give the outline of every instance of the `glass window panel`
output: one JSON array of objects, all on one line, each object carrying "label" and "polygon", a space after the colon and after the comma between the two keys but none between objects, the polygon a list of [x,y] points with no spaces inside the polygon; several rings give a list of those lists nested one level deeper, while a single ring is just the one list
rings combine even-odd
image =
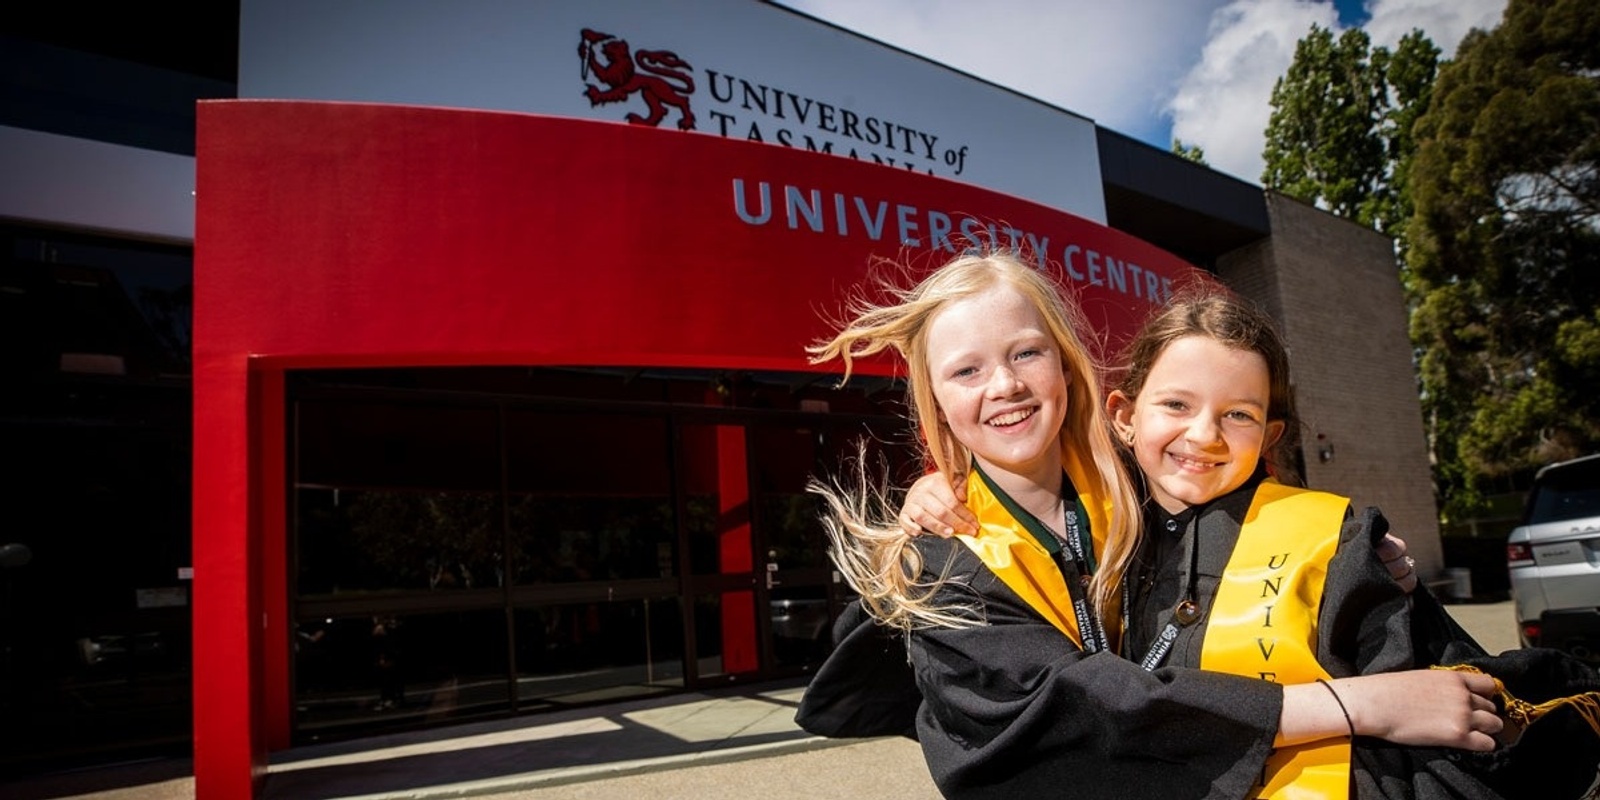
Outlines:
[{"label": "glass window panel", "polygon": [[[0,425],[0,460],[9,479],[0,483],[0,504],[11,513],[0,541],[8,556],[0,567],[0,721],[0,764],[7,759],[77,759],[153,746],[174,748],[190,735],[191,704],[190,591],[178,571],[189,564],[186,400],[177,393],[139,401],[119,387],[89,386],[75,392],[79,399],[63,405],[62,413],[83,415],[64,423],[32,424],[13,417]],[[115,417],[146,404],[151,416],[139,425],[122,424]]]},{"label": "glass window panel", "polygon": [[497,490],[500,485],[499,424],[497,409],[419,404],[315,400],[298,403],[297,485],[390,488],[402,487],[447,490]]},{"label": "glass window panel", "polygon": [[828,566],[827,540],[819,519],[823,509],[820,499],[806,491],[807,481],[816,473],[824,447],[822,430],[812,427],[783,426],[753,428],[750,433],[755,454],[752,463],[756,486],[757,519],[767,548],[765,560],[784,569],[821,568]]},{"label": "glass window panel", "polygon": [[745,674],[759,669],[756,609],[756,592],[748,590],[735,590],[697,596],[694,621],[695,625],[698,675],[700,679],[726,674]]},{"label": "glass window panel", "polygon": [[782,569],[829,569],[827,537],[819,521],[824,508],[819,498],[805,490],[808,481],[814,478],[849,485],[856,483],[854,472],[864,464],[868,481],[894,492],[905,489],[921,472],[912,450],[896,445],[899,428],[891,420],[871,426],[832,425],[825,419],[813,419],[802,425],[752,427],[753,466],[758,516],[770,563],[778,563]]},{"label": "glass window panel", "polygon": [[513,490],[561,494],[665,496],[670,490],[667,426],[665,417],[626,414],[517,409],[507,412],[507,482]]},{"label": "glass window panel", "polygon": [[296,491],[298,538],[298,590],[301,595],[315,595],[387,591],[449,591],[498,587],[503,579],[500,502],[496,493],[302,488]]},{"label": "glass window panel", "polygon": [[550,605],[515,608],[519,704],[524,708],[603,701],[647,694],[683,686],[684,657],[682,612],[678,597],[658,597],[623,601]]},{"label": "glass window panel", "polygon": [[696,674],[700,680],[727,674],[723,658],[722,613],[723,594],[708,594],[694,596],[694,615]]},{"label": "glass window panel", "polygon": [[750,546],[746,429],[739,425],[708,425],[692,424],[680,426],[680,483],[685,494],[685,529],[688,539],[692,575],[710,575],[749,572],[754,568]]},{"label": "glass window panel", "polygon": [[770,594],[769,610],[773,645],[773,656],[780,666],[798,666],[821,663],[831,646],[831,617],[827,584],[813,585],[775,587]]},{"label": "glass window panel", "polygon": [[296,729],[309,734],[325,729],[426,721],[509,709],[508,652],[504,609],[400,615],[379,613],[301,622],[296,631]]},{"label": "glass window panel", "polygon": [[676,572],[676,553],[670,497],[550,497],[521,494],[511,497],[510,523],[517,584],[551,583],[672,577]]},{"label": "glass window panel", "polygon": [[508,483],[512,488],[509,511],[515,581],[520,584],[671,577],[678,571],[666,420],[659,417],[548,411],[519,410],[508,413]]},{"label": "glass window panel", "polygon": [[719,496],[714,492],[691,494],[684,499],[684,527],[687,535],[692,574],[700,575],[717,574],[720,570],[720,539],[718,534],[719,506]]},{"label": "glass window panel", "polygon": [[9,377],[51,375],[61,368],[142,379],[188,377],[192,296],[192,256],[187,248],[0,226],[5,291],[0,291],[0,366]]}]

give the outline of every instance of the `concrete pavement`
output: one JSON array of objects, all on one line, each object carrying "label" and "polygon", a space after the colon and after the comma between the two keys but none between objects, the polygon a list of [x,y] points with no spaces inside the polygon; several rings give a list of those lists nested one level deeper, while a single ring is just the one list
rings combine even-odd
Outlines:
[{"label": "concrete pavement", "polygon": [[[675,798],[814,799],[820,787],[849,785],[878,800],[937,798],[915,744],[903,739],[831,740],[810,736],[793,725],[793,714],[805,686],[800,680],[744,686],[342,742],[294,748],[272,755],[263,800],[354,798],[385,800],[479,796],[503,800],[540,800],[641,796],[671,800]],[[182,760],[166,760],[51,775],[0,785],[0,793],[13,800],[56,798],[103,798],[107,800],[176,800],[195,796],[190,763]],[[1518,646],[1510,602],[1450,604],[1445,607],[1491,653]]]},{"label": "concrete pavement", "polygon": [[873,800],[940,800],[940,795],[927,772],[918,744],[906,738],[864,740],[826,749],[796,751],[748,762],[675,766],[669,773],[645,773],[566,784],[531,787],[483,796],[482,800],[614,800],[618,798],[647,798],[654,800],[813,800],[832,797],[869,798]]},{"label": "concrete pavement", "polygon": [[1492,602],[1447,603],[1445,607],[1452,617],[1475,638],[1487,653],[1496,654],[1520,647],[1514,608],[1511,600]]}]

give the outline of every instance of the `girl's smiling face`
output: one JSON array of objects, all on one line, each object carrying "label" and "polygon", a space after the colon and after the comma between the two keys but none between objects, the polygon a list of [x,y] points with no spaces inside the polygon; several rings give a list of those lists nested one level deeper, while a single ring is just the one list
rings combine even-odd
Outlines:
[{"label": "girl's smiling face", "polygon": [[942,418],[952,433],[991,474],[1001,470],[1049,486],[1058,482],[1061,470],[1060,435],[1067,408],[1067,379],[1057,347],[1042,316],[1025,295],[1002,281],[978,294],[948,304],[933,317],[926,331],[926,354],[932,390]]},{"label": "girl's smiling face", "polygon": [[1207,336],[1191,335],[1174,340],[1158,355],[1136,399],[1116,390],[1107,401],[1116,428],[1126,442],[1129,432],[1133,435],[1132,449],[1154,499],[1171,514],[1221,496],[1243,485],[1254,472],[1264,450],[1282,434],[1284,422],[1267,420],[1270,396],[1270,380],[1266,360],[1256,352],[1231,348]]}]

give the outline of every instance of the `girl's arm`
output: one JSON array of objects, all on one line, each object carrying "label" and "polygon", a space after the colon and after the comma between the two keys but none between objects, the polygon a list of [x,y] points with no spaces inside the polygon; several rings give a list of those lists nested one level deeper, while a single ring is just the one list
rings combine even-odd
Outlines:
[{"label": "girl's arm", "polygon": [[1403,745],[1448,747],[1484,752],[1495,749],[1495,737],[1505,725],[1490,698],[1496,690],[1493,678],[1480,674],[1447,670],[1420,669],[1400,672],[1332,679],[1326,682],[1285,686],[1283,708],[1275,746],[1294,745],[1325,738],[1355,735],[1375,737]]},{"label": "girl's arm", "polygon": [[[977,533],[976,519],[965,505],[965,478],[960,476],[955,487],[942,479],[938,472],[922,475],[909,489],[897,518],[902,529],[914,536],[929,533],[941,536]],[[1409,595],[1420,583],[1404,540],[1387,532],[1375,545],[1376,553],[1394,581]]]}]

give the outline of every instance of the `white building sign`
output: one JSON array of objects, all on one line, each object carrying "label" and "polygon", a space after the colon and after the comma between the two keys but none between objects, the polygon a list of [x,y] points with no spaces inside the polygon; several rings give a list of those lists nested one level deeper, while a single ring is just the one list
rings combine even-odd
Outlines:
[{"label": "white building sign", "polygon": [[1106,218],[1093,122],[1084,118],[781,7],[756,0],[696,0],[692,2],[527,0],[242,0],[238,97],[359,101],[518,111],[647,125],[807,149],[971,183],[1025,198],[1102,223]]}]

